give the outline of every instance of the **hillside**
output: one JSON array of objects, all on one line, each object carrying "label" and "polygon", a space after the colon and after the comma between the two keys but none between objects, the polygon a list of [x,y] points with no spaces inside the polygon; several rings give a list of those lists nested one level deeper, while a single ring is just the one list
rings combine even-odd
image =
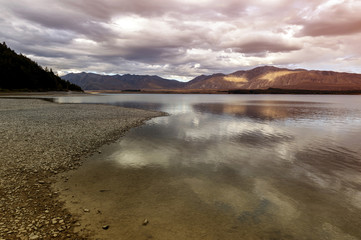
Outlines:
[{"label": "hillside", "polygon": [[278,68],[270,66],[266,66],[262,67],[258,67],[247,71],[238,71],[227,75],[223,74],[216,74],[208,76],[202,76],[201,79],[196,78],[186,84],[185,88],[190,89],[266,89],[271,88],[284,89],[307,90],[338,91],[342,91],[361,90],[361,74],[344,73],[328,71],[309,71],[301,69],[293,70],[282,68]]},{"label": "hillside", "polygon": [[186,83],[173,80],[168,80],[157,76],[139,75],[116,75],[112,76],[89,73],[68,74],[62,77],[62,78],[80,86],[86,90],[132,90],[137,89],[150,90],[148,89],[159,90],[176,89],[184,91],[197,90],[256,90],[274,89],[297,90],[322,91],[361,91],[361,74],[356,74],[326,71],[310,71],[302,69],[291,70],[284,68],[279,68],[271,66],[264,66],[245,71],[239,71],[229,74],[224,74],[220,73],[211,75],[201,75]]},{"label": "hillside", "polygon": [[35,62],[28,58],[20,54],[19,56],[4,43],[0,45],[0,90],[32,91],[66,91],[70,90],[77,91],[81,91],[80,87],[67,81],[63,80],[59,77],[54,74],[51,69],[49,70],[46,68],[45,70]]},{"label": "hillside", "polygon": [[158,76],[140,75],[132,75],[128,74],[122,75],[102,75],[91,73],[86,73],[78,73],[77,74],[71,73],[64,76],[62,78],[80,86],[85,90],[124,90],[147,89],[172,89],[181,88],[186,84],[178,81],[164,79]]}]

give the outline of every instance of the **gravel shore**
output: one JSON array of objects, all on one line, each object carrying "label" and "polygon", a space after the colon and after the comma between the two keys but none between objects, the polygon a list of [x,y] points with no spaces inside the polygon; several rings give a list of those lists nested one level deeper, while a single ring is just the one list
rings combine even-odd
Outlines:
[{"label": "gravel shore", "polygon": [[77,219],[69,213],[58,199],[58,193],[53,191],[51,187],[53,176],[74,168],[80,165],[84,157],[88,156],[105,143],[115,141],[127,130],[143,123],[150,118],[163,115],[159,112],[156,112],[102,105],[68,104],[58,104],[36,99],[10,99],[0,98],[0,233],[0,240],[6,239],[24,239],[28,240],[39,239],[83,239],[72,232],[74,227],[78,225]]}]

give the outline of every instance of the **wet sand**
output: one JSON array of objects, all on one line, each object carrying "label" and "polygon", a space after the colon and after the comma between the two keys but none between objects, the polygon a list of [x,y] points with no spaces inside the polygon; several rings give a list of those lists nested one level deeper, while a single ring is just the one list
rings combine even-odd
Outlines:
[{"label": "wet sand", "polygon": [[81,164],[85,157],[96,151],[100,146],[116,140],[130,128],[143,124],[145,120],[162,115],[162,113],[102,105],[64,104],[58,104],[36,99],[12,99],[0,98],[0,147],[1,151],[0,160],[0,239],[81,239],[86,238],[90,236],[74,234],[73,230],[78,224],[78,218],[68,211],[59,200],[59,193],[50,188],[54,181],[54,177],[72,169],[76,169]]},{"label": "wet sand", "polygon": [[[250,239],[257,235],[254,228],[240,228],[239,222],[232,212],[224,209],[226,205],[222,206],[221,202],[226,198],[239,197],[237,189],[231,189],[227,188],[222,191],[217,192],[221,184],[210,182],[206,176],[202,179],[185,176],[176,170],[170,173],[156,168],[122,168],[102,157],[109,155],[117,148],[117,143],[101,147],[100,152],[87,159],[85,164],[75,171],[70,171],[57,177],[58,179],[54,185],[54,190],[61,192],[60,199],[66,202],[65,206],[80,219],[81,224],[74,230],[81,235],[92,236],[92,239],[238,239],[242,237]],[[217,200],[217,196],[220,204],[215,210],[213,200]],[[249,208],[253,208],[254,203],[244,202]],[[103,226],[110,226],[104,231]],[[203,200],[212,199],[208,203]],[[275,234],[270,231],[270,237]],[[215,192],[209,193],[214,188]],[[144,224],[145,219],[148,223]]]},{"label": "wet sand", "polygon": [[[350,206],[339,206],[344,200],[331,193],[321,192],[316,188],[296,181],[270,178],[266,172],[263,177],[241,177],[232,169],[220,167],[216,170],[204,165],[200,168],[174,167],[160,168],[152,166],[134,167],[125,167],[112,160],[112,155],[119,153],[119,142],[100,147],[100,153],[94,153],[79,169],[57,176],[57,181],[53,186],[55,191],[61,192],[60,199],[65,202],[66,208],[81,220],[75,231],[81,236],[89,236],[94,239],[236,239],[257,240],[270,239],[285,240],[312,239],[357,240],[360,233],[359,210]],[[148,223],[144,224],[145,219]]]}]

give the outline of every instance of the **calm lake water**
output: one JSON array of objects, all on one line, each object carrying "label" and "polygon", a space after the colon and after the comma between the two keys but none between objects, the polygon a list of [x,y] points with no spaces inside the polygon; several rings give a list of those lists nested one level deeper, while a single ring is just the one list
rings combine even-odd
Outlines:
[{"label": "calm lake water", "polygon": [[[152,119],[145,125],[131,130],[101,158],[102,164],[87,172],[91,176],[104,176],[97,179],[111,190],[107,204],[117,207],[120,213],[112,219],[119,223],[119,231],[125,238],[190,239],[361,239],[361,96],[291,95],[183,95],[161,94],[120,94],[111,95],[57,98],[59,103],[102,103],[168,112],[170,116]],[[149,219],[150,223],[144,231],[131,226],[144,217]],[[99,173],[99,166],[110,169]],[[108,209],[103,205],[105,214]]]}]

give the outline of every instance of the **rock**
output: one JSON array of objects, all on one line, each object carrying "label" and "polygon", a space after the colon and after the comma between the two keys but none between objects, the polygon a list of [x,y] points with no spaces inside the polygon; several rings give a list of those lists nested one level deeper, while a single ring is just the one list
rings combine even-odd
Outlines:
[{"label": "rock", "polygon": [[142,224],[142,225],[146,226],[149,222],[148,219],[145,219]]},{"label": "rock", "polygon": [[90,212],[90,210],[85,208],[85,209],[82,210],[85,212]]},{"label": "rock", "polygon": [[41,180],[39,180],[38,183],[41,184],[45,184],[45,181]]},{"label": "rock", "polygon": [[111,190],[102,189],[98,191],[101,192],[106,192]]},{"label": "rock", "polygon": [[39,239],[39,236],[33,233],[32,232],[29,236],[29,240],[34,240]]},{"label": "rock", "polygon": [[106,225],[102,226],[102,229],[106,230],[109,229],[109,225]]}]

